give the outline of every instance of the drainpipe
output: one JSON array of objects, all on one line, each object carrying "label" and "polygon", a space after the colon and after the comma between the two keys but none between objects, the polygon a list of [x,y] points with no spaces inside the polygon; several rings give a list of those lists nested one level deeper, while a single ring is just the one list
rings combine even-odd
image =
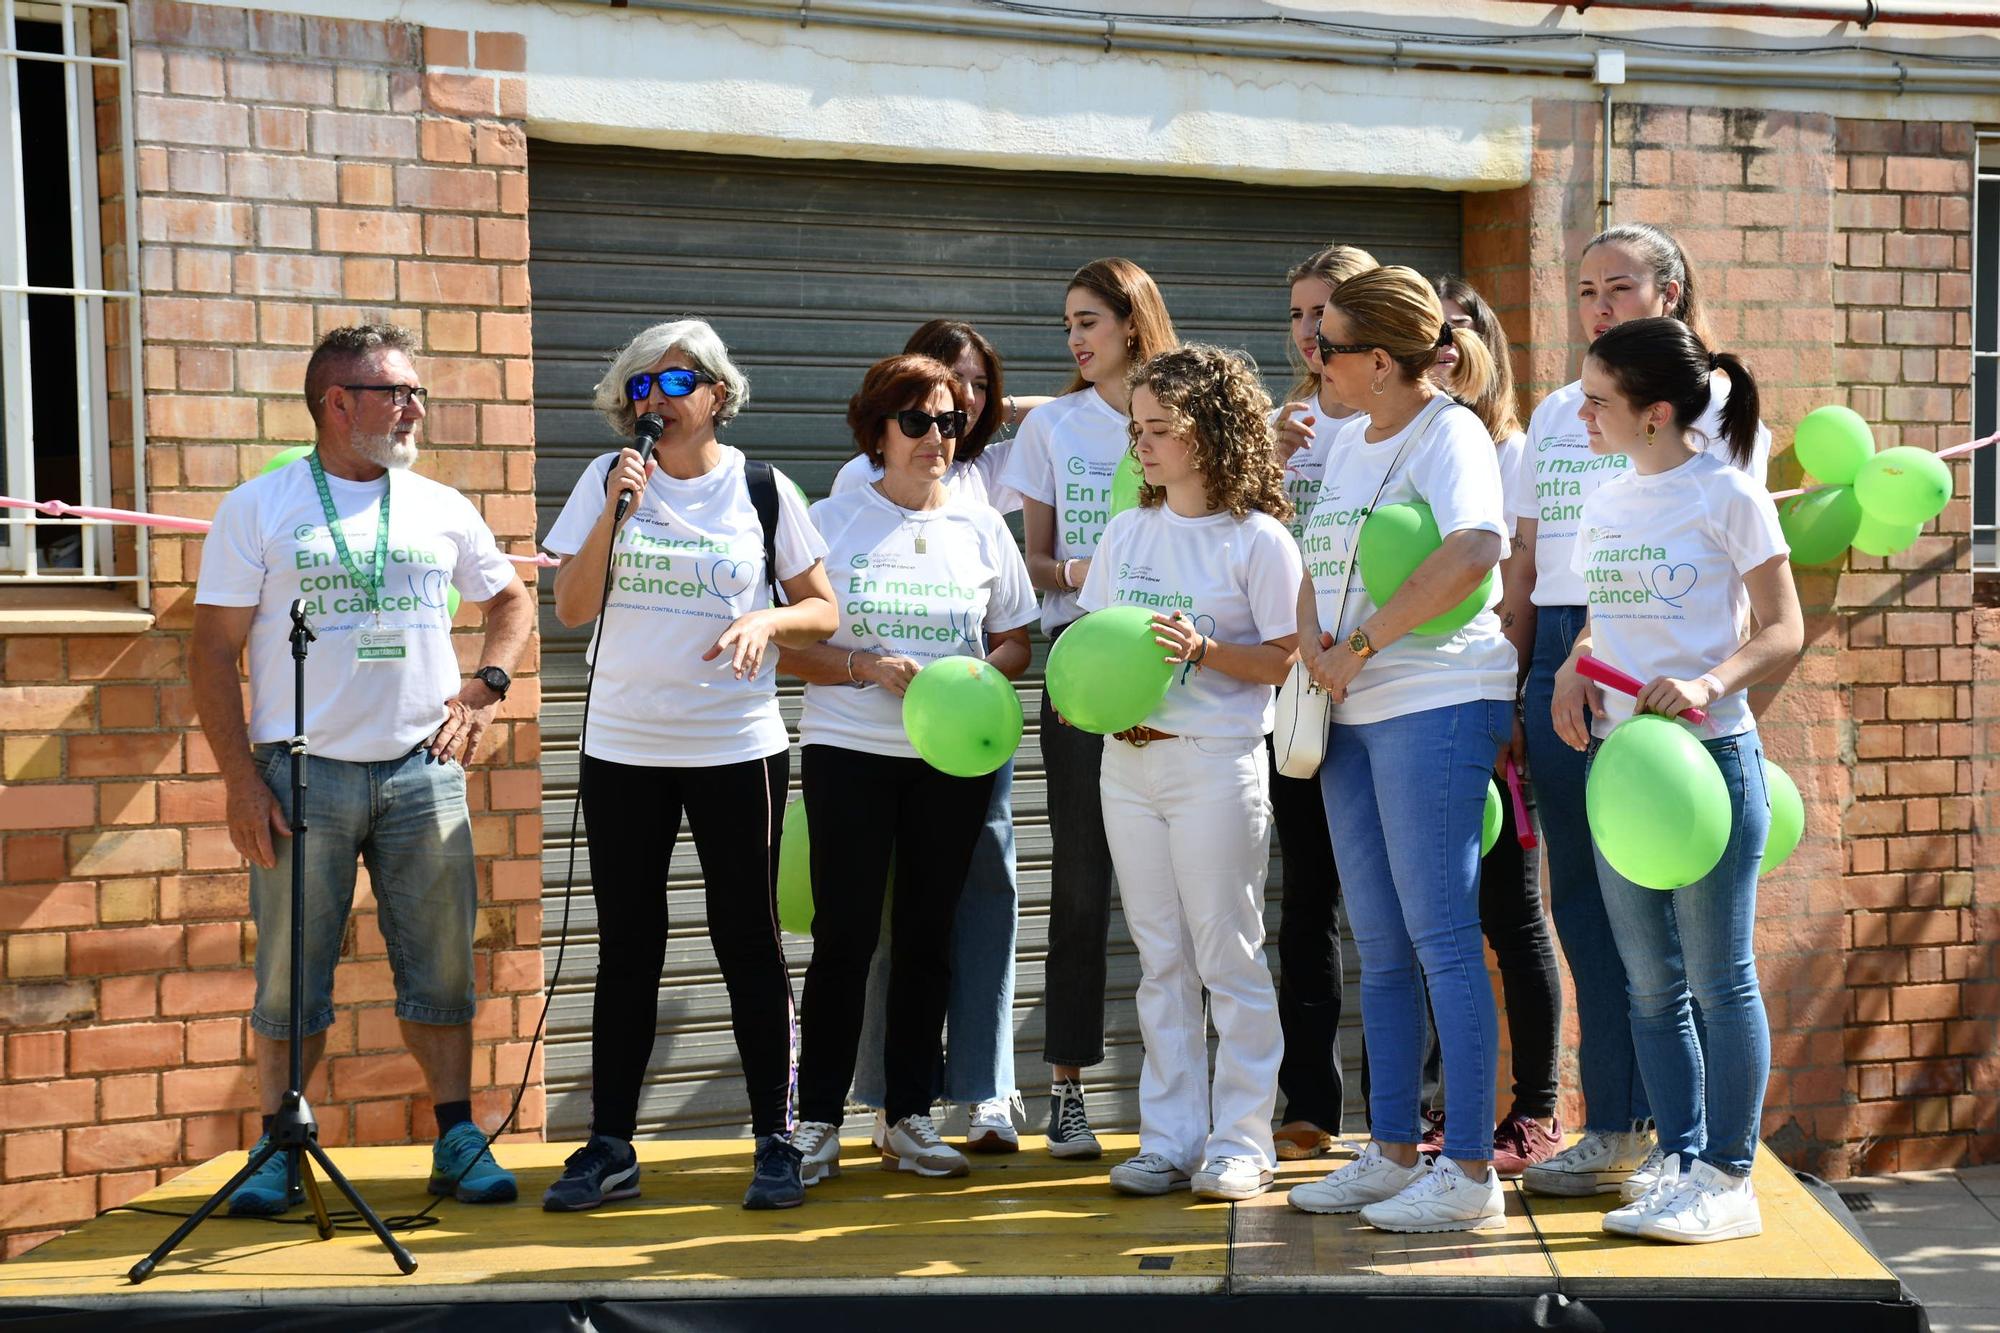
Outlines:
[{"label": "drainpipe", "polygon": [[1625,53],[1617,50],[1598,50],[1592,80],[1602,88],[1601,135],[1602,139],[1598,231],[1608,230],[1613,224],[1613,194],[1612,161],[1614,130],[1612,95],[1613,88],[1625,82]]},{"label": "drainpipe", "polygon": [[[1854,22],[1865,28],[1877,23],[1889,23],[1986,28],[2000,27],[2000,9],[1991,4],[1974,5],[1933,0],[1561,0],[1564,5],[1581,13],[1590,8],[1697,14],[1732,15],[1772,18]],[[1546,7],[1548,0],[1513,0],[1517,3],[1534,3]]]}]

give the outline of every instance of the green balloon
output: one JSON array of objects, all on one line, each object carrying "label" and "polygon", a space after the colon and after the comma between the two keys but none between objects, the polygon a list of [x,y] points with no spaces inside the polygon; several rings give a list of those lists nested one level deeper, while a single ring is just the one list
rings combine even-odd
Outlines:
[{"label": "green balloon", "polygon": [[1155,636],[1151,612],[1136,606],[1118,605],[1091,612],[1069,626],[1056,641],[1047,660],[1046,685],[1051,702],[1068,723],[1087,732],[1107,735],[1142,724],[1165,697],[1174,672]]},{"label": "green balloon", "polygon": [[991,774],[1016,754],[1023,731],[1023,714],[1018,695],[1011,682],[987,662],[967,656],[950,656],[930,662],[913,677],[904,694],[902,716],[905,733],[924,761],[948,775],[967,778]]},{"label": "green balloon", "polygon": [[810,859],[809,837],[805,805],[802,800],[794,800],[786,807],[780,845],[777,892],[780,925],[784,931],[798,935],[810,935],[814,912]]},{"label": "green balloon", "polygon": [[1489,777],[1482,823],[1481,844],[1481,858],[1491,853],[1497,842],[1502,828],[1503,816],[1500,793],[1496,783]]},{"label": "green balloon", "polygon": [[447,586],[446,610],[449,618],[455,618],[462,602],[461,594],[455,586]]},{"label": "green balloon", "polygon": [[1794,565],[1812,566],[1830,563],[1840,558],[1852,542],[1865,516],[1849,485],[1831,485],[1817,488],[1786,500],[1779,506],[1779,521],[1790,549],[1790,559]]},{"label": "green balloon", "polygon": [[1829,405],[1815,410],[1799,421],[1795,430],[1793,452],[1804,468],[1813,478],[1827,485],[1842,486],[1852,483],[1858,471],[1876,451],[1872,431],[1865,418],[1845,406]]},{"label": "green balloon", "polygon": [[1865,512],[1852,543],[1855,549],[1872,556],[1887,556],[1897,554],[1909,547],[1921,533],[1923,525],[1919,523],[1901,524],[1884,522]]},{"label": "green balloon", "polygon": [[[1378,607],[1386,605],[1413,571],[1440,546],[1442,540],[1431,507],[1423,501],[1382,506],[1372,511],[1362,525],[1356,552],[1360,575],[1368,594]],[[1497,571],[1489,570],[1479,586],[1456,606],[1418,625],[1411,633],[1421,635],[1443,635],[1455,632],[1481,613],[1491,594]]]},{"label": "green balloon", "polygon": [[1905,446],[1878,453],[1860,468],[1853,485],[1864,512],[1884,523],[1904,525],[1927,523],[1941,513],[1953,495],[1953,482],[1950,467],[1931,450]]},{"label": "green balloon", "polygon": [[1110,513],[1115,515],[1138,506],[1140,486],[1143,482],[1143,470],[1135,455],[1129,449],[1120,459],[1113,477],[1111,491],[1112,497]]},{"label": "green balloon", "polygon": [[1803,835],[1805,816],[1801,794],[1793,781],[1785,771],[1767,757],[1763,762],[1771,810],[1769,834],[1760,864],[1760,874],[1768,873],[1780,866],[1792,855]]},{"label": "green balloon", "polygon": [[1598,749],[1586,782],[1586,817],[1598,850],[1618,873],[1635,884],[1661,890],[1677,889],[1699,881],[1715,867],[1729,843],[1733,822],[1727,785],[1712,756],[1684,725],[1657,714],[1638,714],[1618,726]]},{"label": "green balloon", "polygon": [[315,445],[298,445],[283,450],[268,460],[260,470],[260,475],[271,473],[300,459],[313,452]]}]

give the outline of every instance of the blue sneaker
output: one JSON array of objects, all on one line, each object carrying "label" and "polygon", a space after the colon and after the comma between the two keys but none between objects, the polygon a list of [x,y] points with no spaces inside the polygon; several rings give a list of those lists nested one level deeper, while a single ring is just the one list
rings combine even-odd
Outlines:
[{"label": "blue sneaker", "polygon": [[[296,1195],[290,1194],[287,1179],[288,1161],[287,1154],[281,1152],[272,1155],[253,1175],[230,1196],[227,1212],[232,1216],[277,1216],[303,1200],[303,1190]],[[252,1157],[264,1147],[269,1138],[262,1135],[250,1152]]]},{"label": "blue sneaker", "polygon": [[757,1139],[753,1179],[744,1199],[743,1208],[750,1210],[768,1210],[795,1207],[804,1201],[804,1188],[801,1177],[802,1153],[784,1137],[774,1134]]},{"label": "blue sneaker", "polygon": [[462,1202],[473,1203],[507,1202],[517,1198],[517,1184],[514,1175],[500,1167],[491,1154],[486,1135],[474,1123],[467,1121],[455,1125],[435,1142],[433,1152],[433,1168],[428,1187],[431,1194],[452,1195]]},{"label": "blue sneaker", "polygon": [[586,1211],[607,1202],[639,1196],[640,1169],[632,1146],[626,1141],[602,1135],[594,1136],[567,1159],[561,1176],[544,1194],[543,1207],[545,1211]]}]

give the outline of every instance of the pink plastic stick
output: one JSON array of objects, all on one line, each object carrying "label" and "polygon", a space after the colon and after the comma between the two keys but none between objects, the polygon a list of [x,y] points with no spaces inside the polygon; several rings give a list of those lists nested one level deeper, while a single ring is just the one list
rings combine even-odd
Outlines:
[{"label": "pink plastic stick", "polygon": [[[1626,694],[1637,697],[1643,687],[1644,682],[1586,653],[1578,659],[1578,672],[1593,681]],[[1678,715],[1680,719],[1700,726],[1708,721],[1704,710],[1690,707]]]},{"label": "pink plastic stick", "polygon": [[1505,766],[1505,781],[1510,795],[1518,843],[1525,850],[1532,850],[1538,847],[1538,837],[1533,829],[1524,800],[1520,773],[1513,756],[1508,754]]}]

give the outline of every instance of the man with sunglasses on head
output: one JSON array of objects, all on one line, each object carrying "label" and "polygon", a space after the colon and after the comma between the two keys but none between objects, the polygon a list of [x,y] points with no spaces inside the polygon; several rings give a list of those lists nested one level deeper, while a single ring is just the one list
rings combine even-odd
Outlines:
[{"label": "man with sunglasses on head", "polygon": [[[321,340],[305,368],[305,395],[317,436],[314,452],[239,486],[222,500],[202,549],[189,673],[201,725],[225,784],[231,841],[250,863],[250,907],[257,928],[256,995],[250,1019],[266,1134],[287,1085],[290,1042],[298,1039],[307,1083],[320,1061],[333,1020],[333,977],[354,898],[357,860],[366,864],[389,956],[402,1035],[424,1076],[438,1127],[429,1190],[475,1204],[515,1199],[515,1178],[496,1163],[470,1105],[477,888],[465,777],[533,628],[535,602],[475,507],[456,490],[411,471],[426,403],[408,331],[380,324],[334,329]],[[310,760],[305,849],[305,975],[290,975],[292,827],[289,745],[295,726],[291,607],[300,601],[316,638],[306,659],[305,720]],[[231,1215],[276,1215],[299,1203],[279,1153],[231,1196]],[[463,678],[451,636],[450,590],[480,606],[486,624],[477,671]],[[247,643],[250,709],[246,724],[238,667]],[[301,988],[301,1031],[289,1030],[292,986]]]}]

